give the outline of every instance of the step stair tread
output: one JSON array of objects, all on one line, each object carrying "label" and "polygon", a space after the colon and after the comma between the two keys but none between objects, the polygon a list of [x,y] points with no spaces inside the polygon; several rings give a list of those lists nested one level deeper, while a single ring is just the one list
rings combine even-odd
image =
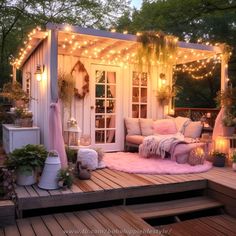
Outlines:
[{"label": "step stair tread", "polygon": [[203,210],[221,207],[223,206],[223,204],[215,200],[208,197],[202,196],[201,197],[197,197],[181,199],[169,201],[143,204],[131,205],[127,207],[140,217],[144,219],[156,218],[160,217],[169,216],[174,216],[180,214],[186,213]]}]

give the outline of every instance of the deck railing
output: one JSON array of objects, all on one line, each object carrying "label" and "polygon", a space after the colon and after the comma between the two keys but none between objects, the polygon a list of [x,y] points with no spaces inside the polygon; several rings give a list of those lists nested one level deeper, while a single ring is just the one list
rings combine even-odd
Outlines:
[{"label": "deck railing", "polygon": [[175,116],[181,116],[188,117],[192,120],[195,121],[199,121],[199,120],[207,122],[211,127],[214,127],[215,121],[216,118],[219,112],[219,109],[215,108],[190,108],[179,107],[175,108]]}]

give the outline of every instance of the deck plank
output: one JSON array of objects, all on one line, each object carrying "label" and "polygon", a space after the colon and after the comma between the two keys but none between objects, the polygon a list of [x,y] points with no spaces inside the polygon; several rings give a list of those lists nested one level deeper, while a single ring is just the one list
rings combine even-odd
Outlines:
[{"label": "deck plank", "polygon": [[60,213],[56,214],[54,214],[54,216],[57,221],[63,229],[66,235],[67,234],[79,235],[79,231],[76,227],[64,214]]},{"label": "deck plank", "polygon": [[103,233],[101,234],[104,235],[109,236],[111,235],[101,223],[88,212],[83,211],[81,212],[75,212],[75,214],[78,218],[81,221],[93,232],[96,234],[97,230],[98,230]]},{"label": "deck plank", "polygon": [[[115,206],[114,208],[108,208],[98,209],[99,212],[107,218],[111,220],[116,226],[120,231],[121,232],[125,234],[129,234],[129,232],[132,232],[137,229],[135,228],[128,222],[118,215],[117,215]],[[135,235],[141,235],[138,231]]]},{"label": "deck plank", "polygon": [[112,181],[107,178],[106,178],[97,171],[94,171],[92,175],[97,178],[99,179],[105,183],[110,186],[114,189],[120,188],[123,186],[116,184],[118,183],[116,183]]},{"label": "deck plank", "polygon": [[82,231],[82,233],[85,232],[87,232],[87,234],[84,233],[84,235],[94,236],[96,234],[93,234],[87,226],[74,215],[76,214],[70,213],[65,213],[64,215],[66,216],[69,221],[73,223],[73,224],[79,232]]},{"label": "deck plank", "polygon": [[14,225],[10,225],[5,227],[5,235],[8,236],[20,236],[20,233],[19,233],[17,225],[16,224]]},{"label": "deck plank", "polygon": [[26,191],[28,192],[31,197],[38,197],[39,196],[32,186],[25,186]]},{"label": "deck plank", "polygon": [[47,227],[52,235],[59,236],[65,236],[65,232],[64,231],[60,225],[52,215],[46,215],[41,217],[44,222],[44,223]]},{"label": "deck plank", "polygon": [[16,222],[18,226],[20,234],[23,235],[31,236],[35,236],[35,234],[31,226],[29,219],[20,219],[22,220],[17,220],[17,222]]},{"label": "deck plank", "polygon": [[108,219],[98,211],[96,210],[90,210],[89,213],[101,223],[106,229],[110,230],[110,232],[113,232],[113,235],[115,231],[116,233],[115,235],[119,236],[123,236],[126,235],[120,232],[116,232],[117,227],[116,227],[114,223]]},{"label": "deck plank", "polygon": [[37,236],[49,236],[51,235],[48,229],[41,218],[39,217],[31,217],[30,219],[29,217],[30,224],[31,224],[33,229]]}]

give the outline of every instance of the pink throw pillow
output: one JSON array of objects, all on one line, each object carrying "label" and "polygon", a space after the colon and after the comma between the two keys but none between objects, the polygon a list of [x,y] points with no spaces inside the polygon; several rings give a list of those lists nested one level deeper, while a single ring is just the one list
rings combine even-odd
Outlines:
[{"label": "pink throw pillow", "polygon": [[172,120],[174,119],[162,119],[160,120],[156,120],[153,125],[154,133],[155,134],[167,135],[170,134],[175,134],[177,133],[177,129],[174,121]]}]

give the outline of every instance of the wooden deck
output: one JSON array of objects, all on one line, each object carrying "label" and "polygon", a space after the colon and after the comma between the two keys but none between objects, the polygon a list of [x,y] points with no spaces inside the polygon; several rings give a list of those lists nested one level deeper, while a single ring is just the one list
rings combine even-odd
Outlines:
[{"label": "wooden deck", "polygon": [[[46,191],[37,187],[37,185],[25,187],[18,186],[16,189],[17,197],[17,208],[20,213],[25,210],[53,207],[65,206],[115,200],[121,200],[124,205],[126,204],[126,200],[132,198],[181,192],[193,190],[209,189],[211,195],[213,190],[228,196],[234,201],[236,194],[236,172],[234,172],[229,168],[214,168],[206,173],[196,174],[174,175],[151,175],[131,174],[107,169],[99,170],[92,172],[92,176],[91,180],[83,180],[75,179],[71,190],[58,190]],[[236,204],[232,203],[235,208],[236,208]]]},{"label": "wooden deck", "polygon": [[75,179],[72,188],[69,190],[58,190],[46,191],[39,188],[36,185],[23,187],[17,186],[16,190],[17,196],[17,206],[19,211],[41,208],[65,206],[115,200],[122,200],[124,205],[127,198],[143,197],[147,196],[188,191],[193,190],[206,189],[207,185],[207,181],[204,177],[196,175],[148,175],[130,174],[106,169],[93,171],[91,180],[83,180]]}]

